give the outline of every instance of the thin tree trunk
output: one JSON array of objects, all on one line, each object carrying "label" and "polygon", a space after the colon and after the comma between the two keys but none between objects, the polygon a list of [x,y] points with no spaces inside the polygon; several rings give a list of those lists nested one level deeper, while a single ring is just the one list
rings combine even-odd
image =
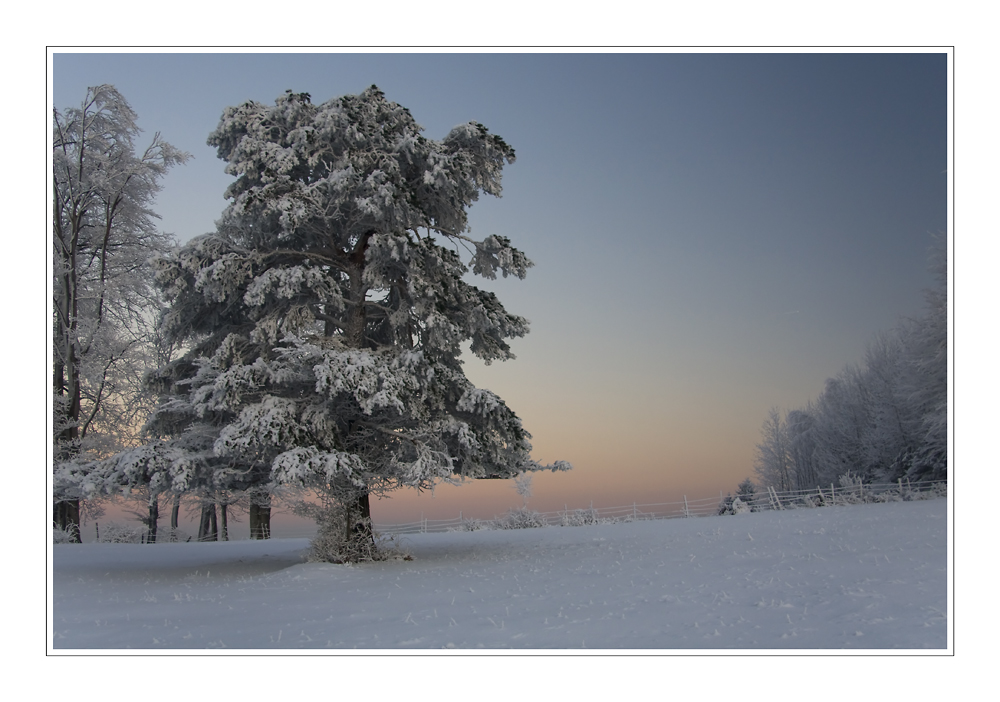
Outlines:
[{"label": "thin tree trunk", "polygon": [[219,506],[221,521],[221,530],[220,537],[222,541],[228,541],[228,526],[227,511],[228,505],[222,502]]},{"label": "thin tree trunk", "polygon": [[269,498],[265,495],[256,494],[251,496],[250,511],[249,515],[251,539],[269,539],[271,534],[270,527],[270,517],[271,511]]},{"label": "thin tree trunk", "polygon": [[155,543],[157,538],[159,511],[158,506],[158,495],[150,496],[148,519],[148,532],[147,543]]},{"label": "thin tree trunk", "polygon": [[80,532],[80,515],[79,500],[64,500],[55,502],[54,507],[54,520],[55,525],[66,532],[70,533],[72,542],[77,543],[82,543]]},{"label": "thin tree trunk", "polygon": [[178,528],[180,501],[179,495],[174,495],[173,504],[171,511],[170,523],[171,533],[171,540],[176,541],[178,538],[177,532]]},{"label": "thin tree trunk", "polygon": [[[76,321],[77,305],[76,300],[75,237],[67,259],[65,252],[63,263],[65,272],[62,276],[63,295],[60,301],[62,307],[58,312],[58,330],[64,358],[54,368],[54,389],[58,396],[64,399],[59,410],[66,425],[58,436],[56,460],[68,460],[78,451],[79,421],[81,406],[81,390],[79,380],[79,361],[76,351]],[[70,533],[73,542],[82,543],[80,528],[80,500],[75,498],[54,501],[54,523],[61,529]]]},{"label": "thin tree trunk", "polygon": [[198,536],[198,541],[218,541],[215,513],[215,503],[205,503],[202,507]]}]

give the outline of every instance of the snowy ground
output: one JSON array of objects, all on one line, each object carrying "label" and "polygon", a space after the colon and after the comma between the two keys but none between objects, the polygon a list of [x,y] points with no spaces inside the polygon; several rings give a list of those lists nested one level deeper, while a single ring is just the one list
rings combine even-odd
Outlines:
[{"label": "snowy ground", "polygon": [[76,649],[609,649],[851,649],[947,649],[947,500],[832,507],[624,524],[406,536],[401,545],[415,560],[348,566],[302,563],[306,539],[158,545],[90,544],[53,547],[51,645],[56,653]]}]

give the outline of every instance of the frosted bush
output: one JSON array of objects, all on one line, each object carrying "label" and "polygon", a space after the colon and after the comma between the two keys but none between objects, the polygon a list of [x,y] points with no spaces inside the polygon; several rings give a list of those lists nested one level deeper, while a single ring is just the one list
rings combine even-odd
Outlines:
[{"label": "frosted bush", "polygon": [[539,513],[525,508],[512,509],[504,515],[493,521],[494,528],[499,529],[518,529],[546,527],[546,523]]},{"label": "frosted bush", "polygon": [[921,496],[919,499],[932,499],[940,497],[947,497],[947,493],[948,487],[947,482],[938,482],[929,491],[917,493],[915,493]]},{"label": "frosted bush", "polygon": [[578,509],[571,512],[564,512],[561,516],[560,524],[563,526],[579,526],[597,524],[601,522],[597,511],[592,508],[588,509]]},{"label": "frosted bush", "polygon": [[863,503],[867,501],[864,494],[863,482],[861,477],[849,471],[839,477],[838,481],[840,488],[836,493],[835,502],[842,504],[856,504]]},{"label": "frosted bush", "polygon": [[793,508],[799,507],[812,508],[823,506],[824,502],[820,499],[819,495],[804,495],[788,505]]},{"label": "frosted bush", "polygon": [[192,539],[192,535],[181,529],[168,528],[162,531],[163,535],[159,540],[172,543],[177,542],[190,542]]},{"label": "frosted bush", "polygon": [[75,543],[75,536],[73,531],[69,530],[65,530],[59,527],[53,526],[53,543],[56,544]]},{"label": "frosted bush", "polygon": [[853,488],[862,486],[862,481],[861,477],[854,474],[850,471],[838,477],[838,481],[841,487],[846,488]]},{"label": "frosted bush", "polygon": [[97,541],[103,543],[141,543],[143,536],[145,533],[145,528],[138,526],[113,522],[109,522],[98,529],[98,536]]},{"label": "frosted bush", "polygon": [[454,531],[476,531],[492,529],[490,520],[482,520],[471,518],[469,519],[463,519],[458,527],[454,528]]},{"label": "frosted bush", "polygon": [[[402,552],[395,543],[393,537],[383,537],[372,530],[370,519],[353,519],[354,533],[347,534],[347,515],[342,507],[332,507],[324,512],[322,517],[317,519],[319,529],[315,537],[311,540],[307,558],[308,562],[316,562],[340,564],[391,560],[412,560],[412,557]],[[370,532],[370,537],[363,535]]]},{"label": "frosted bush", "polygon": [[897,489],[893,489],[874,495],[873,501],[877,503],[882,503],[902,501],[906,501],[912,499],[912,496],[904,492],[902,493]]},{"label": "frosted bush", "polygon": [[934,484],[927,490],[918,490],[912,489],[907,486],[902,489],[902,499],[906,501],[919,500],[924,500],[940,498],[947,496],[947,482],[939,482]]},{"label": "frosted bush", "polygon": [[738,496],[728,495],[720,502],[717,513],[719,515],[724,515],[745,514],[757,511],[753,505]]}]

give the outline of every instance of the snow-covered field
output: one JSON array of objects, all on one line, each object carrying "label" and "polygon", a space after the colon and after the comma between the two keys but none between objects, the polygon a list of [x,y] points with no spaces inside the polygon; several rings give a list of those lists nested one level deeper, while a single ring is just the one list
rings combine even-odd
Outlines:
[{"label": "snow-covered field", "polygon": [[61,545],[53,547],[51,646],[56,653],[82,649],[574,649],[639,650],[906,649],[948,651],[947,500],[843,506],[717,517],[510,531],[460,532],[406,536],[401,545],[414,559],[350,566],[303,563],[307,539],[152,545],[112,544]]}]

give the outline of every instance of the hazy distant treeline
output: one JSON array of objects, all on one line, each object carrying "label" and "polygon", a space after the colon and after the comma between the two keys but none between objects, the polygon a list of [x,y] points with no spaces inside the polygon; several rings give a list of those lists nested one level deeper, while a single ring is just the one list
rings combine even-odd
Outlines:
[{"label": "hazy distant treeline", "polygon": [[847,365],[838,375],[827,380],[825,389],[815,401],[784,414],[773,408],[764,423],[755,458],[756,479],[779,490],[802,489],[831,483],[848,471],[868,481],[894,481],[898,479],[942,479],[947,477],[947,258],[943,250],[934,254],[932,263],[939,282],[935,288],[927,292],[925,312],[920,318],[903,320],[893,331],[880,334],[870,343],[862,363]]}]

